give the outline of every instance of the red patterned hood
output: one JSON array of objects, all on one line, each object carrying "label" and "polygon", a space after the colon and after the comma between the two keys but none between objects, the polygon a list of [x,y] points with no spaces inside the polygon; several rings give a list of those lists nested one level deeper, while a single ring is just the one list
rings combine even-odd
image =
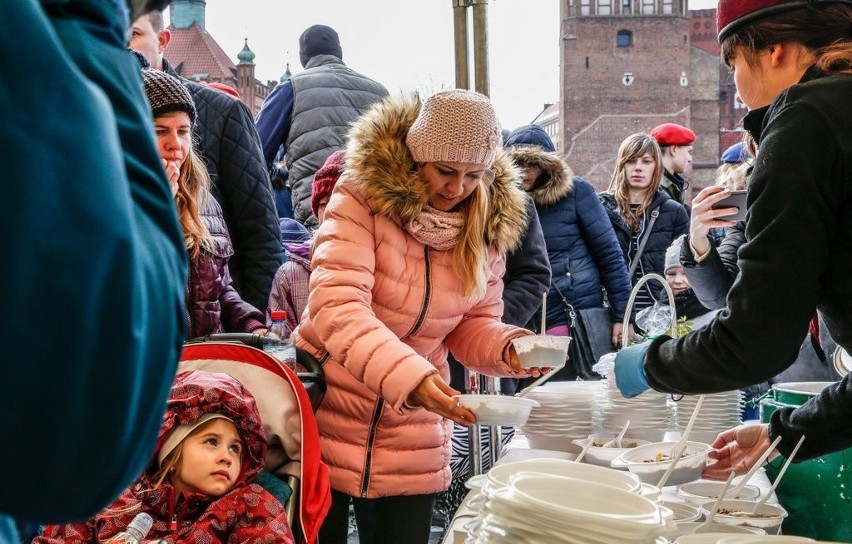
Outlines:
[{"label": "red patterned hood", "polygon": [[267,443],[266,437],[254,398],[237,380],[226,374],[194,370],[178,374],[167,402],[167,408],[155,451],[155,458],[171,430],[177,426],[191,423],[207,413],[218,413],[226,416],[234,422],[244,443],[244,455],[241,470],[236,485],[240,485],[248,479],[252,479],[258,475],[264,467]]}]

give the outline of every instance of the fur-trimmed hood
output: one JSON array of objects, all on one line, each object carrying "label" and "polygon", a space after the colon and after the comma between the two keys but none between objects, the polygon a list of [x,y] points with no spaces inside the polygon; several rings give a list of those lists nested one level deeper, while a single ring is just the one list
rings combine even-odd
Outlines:
[{"label": "fur-trimmed hood", "polygon": [[[345,159],[344,173],[367,197],[375,213],[396,220],[403,224],[416,218],[428,201],[426,185],[417,173],[417,166],[404,140],[420,110],[421,104],[419,97],[390,97],[376,104],[354,123],[349,133]],[[489,189],[489,208],[485,236],[489,244],[504,252],[517,248],[528,223],[524,194],[519,185],[521,174],[505,151],[500,150],[491,169],[496,176]]]},{"label": "fur-trimmed hood", "polygon": [[514,164],[527,164],[540,167],[544,173],[549,174],[549,179],[532,188],[529,192],[538,207],[549,207],[560,201],[572,191],[574,186],[573,173],[564,159],[557,152],[547,152],[538,146],[524,145],[510,147],[509,152]]}]

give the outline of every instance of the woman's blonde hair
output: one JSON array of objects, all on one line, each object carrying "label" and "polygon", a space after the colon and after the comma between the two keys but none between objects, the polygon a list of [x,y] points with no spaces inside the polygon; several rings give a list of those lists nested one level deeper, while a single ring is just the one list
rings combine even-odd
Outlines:
[{"label": "woman's blonde hair", "polygon": [[460,241],[453,250],[453,268],[461,279],[464,289],[464,295],[473,298],[479,298],[485,293],[489,277],[488,258],[489,249],[485,235],[488,212],[490,205],[489,187],[493,180],[493,172],[487,170],[475,189],[460,205],[459,210],[463,213],[465,220]]},{"label": "woman's blonde hair", "polygon": [[201,250],[211,250],[213,244],[211,235],[204,223],[201,214],[210,190],[210,179],[206,168],[197,154],[193,143],[189,150],[188,156],[181,167],[175,199],[179,220],[184,233],[186,248],[191,258],[196,258]]},{"label": "woman's blonde hair", "polygon": [[760,19],[735,31],[721,43],[721,57],[724,64],[730,67],[737,51],[741,49],[747,63],[751,66],[755,66],[757,62],[757,53],[776,43],[798,43],[815,53],[817,67],[826,73],[852,73],[852,37],[849,32],[852,27],[852,5],[836,3],[818,7],[809,5],[805,8],[785,12]]},{"label": "woman's blonde hair", "polygon": [[[613,194],[621,216],[631,231],[636,232],[641,224],[645,213],[659,190],[663,174],[662,156],[660,147],[652,137],[645,133],[636,133],[626,138],[619,146],[615,168],[607,191]],[[650,154],[655,161],[655,165],[650,185],[646,190],[638,207],[632,209],[626,165],[629,161],[637,159],[646,154]]]}]

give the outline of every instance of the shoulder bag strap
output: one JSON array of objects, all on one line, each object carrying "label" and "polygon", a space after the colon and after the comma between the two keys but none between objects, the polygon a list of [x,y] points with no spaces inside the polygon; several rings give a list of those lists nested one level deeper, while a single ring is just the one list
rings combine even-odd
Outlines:
[{"label": "shoulder bag strap", "polygon": [[636,269],[640,261],[641,256],[652,230],[652,228],[659,214],[659,206],[651,212],[651,218],[640,243],[636,253],[633,259],[629,270],[628,277],[629,281],[632,281]]},{"label": "shoulder bag strap", "polygon": [[[577,314],[574,308],[567,300],[561,291],[555,283],[552,283],[552,285],[557,292],[561,300],[564,309],[570,321],[569,325],[572,330],[575,327]],[[542,335],[544,332],[542,330]]]}]

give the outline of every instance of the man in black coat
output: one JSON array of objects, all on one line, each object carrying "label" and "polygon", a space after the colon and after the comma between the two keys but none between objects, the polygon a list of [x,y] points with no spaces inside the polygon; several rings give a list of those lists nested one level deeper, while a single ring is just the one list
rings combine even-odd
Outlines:
[{"label": "man in black coat", "polygon": [[262,311],[266,308],[273,277],[281,263],[280,231],[269,176],[252,116],[245,104],[231,96],[213,88],[181,78],[162,56],[171,38],[170,30],[164,28],[162,12],[155,11],[134,20],[130,46],[144,55],[152,67],[166,72],[181,79],[193,98],[198,114],[194,136],[204,157],[212,183],[212,194],[222,207],[235,252],[228,265],[235,287],[243,299]]}]

